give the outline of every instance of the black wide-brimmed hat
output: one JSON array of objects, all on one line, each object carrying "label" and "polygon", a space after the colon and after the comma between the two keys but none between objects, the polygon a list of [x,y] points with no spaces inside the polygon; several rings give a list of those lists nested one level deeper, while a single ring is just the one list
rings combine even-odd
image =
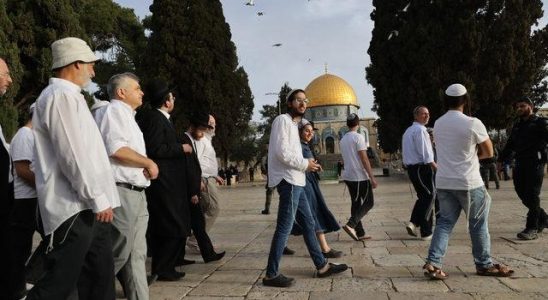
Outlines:
[{"label": "black wide-brimmed hat", "polygon": [[205,112],[198,112],[193,114],[190,118],[190,124],[196,127],[203,127],[211,129],[213,129],[213,127],[209,125],[209,114]]},{"label": "black wide-brimmed hat", "polygon": [[144,97],[153,107],[160,107],[166,99],[166,97],[171,91],[167,82],[163,80],[159,79],[155,79],[148,83],[145,90]]}]

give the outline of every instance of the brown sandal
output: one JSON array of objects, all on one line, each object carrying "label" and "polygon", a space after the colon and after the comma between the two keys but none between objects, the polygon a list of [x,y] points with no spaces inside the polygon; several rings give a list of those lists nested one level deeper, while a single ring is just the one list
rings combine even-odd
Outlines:
[{"label": "brown sandal", "polygon": [[484,276],[505,277],[510,277],[514,272],[514,270],[511,270],[508,266],[501,264],[494,264],[494,265],[488,268],[476,268],[477,272],[476,271],[477,275]]},{"label": "brown sandal", "polygon": [[448,278],[448,274],[447,274],[440,269],[428,263],[427,263],[423,266],[424,272],[424,276],[429,278],[433,280],[443,280]]}]

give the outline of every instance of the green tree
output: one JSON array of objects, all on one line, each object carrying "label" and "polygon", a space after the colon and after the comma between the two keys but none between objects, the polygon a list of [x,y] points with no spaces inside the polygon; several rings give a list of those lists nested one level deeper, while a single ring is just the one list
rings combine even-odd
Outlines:
[{"label": "green tree", "polygon": [[253,108],[253,97],[249,88],[247,75],[244,69],[238,66],[235,46],[231,39],[230,29],[224,18],[220,1],[164,0],[155,0],[150,7],[152,15],[144,20],[145,27],[151,31],[143,63],[149,75],[167,80],[174,86],[178,102],[173,113],[177,129],[181,131],[186,128],[188,116],[199,110],[207,110],[217,118],[217,136],[214,140],[221,158],[226,162],[235,145],[240,144],[248,128]]},{"label": "green tree", "polygon": [[490,128],[497,129],[505,126],[512,115],[511,103],[524,95],[534,96],[539,105],[546,97],[546,85],[544,81],[547,52],[545,28],[532,34],[531,28],[542,15],[542,3],[538,1],[503,0],[485,1],[434,1],[426,0],[406,1],[373,1],[375,9],[371,16],[375,23],[369,50],[371,63],[367,68],[367,80],[374,88],[374,109],[380,117],[378,124],[379,141],[384,151],[395,152],[400,146],[402,132],[411,124],[413,107],[424,104],[430,109],[432,122],[444,112],[441,100],[445,87],[454,82],[464,83],[473,99],[472,107],[466,107],[466,112],[478,117]]}]

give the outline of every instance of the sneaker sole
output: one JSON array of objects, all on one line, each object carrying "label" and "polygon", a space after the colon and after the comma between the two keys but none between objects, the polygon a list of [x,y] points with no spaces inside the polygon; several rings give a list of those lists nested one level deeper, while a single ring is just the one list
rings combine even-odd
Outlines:
[{"label": "sneaker sole", "polygon": [[411,227],[407,226],[406,225],[406,229],[409,235],[412,236],[417,237],[417,235],[413,229]]},{"label": "sneaker sole", "polygon": [[358,241],[359,241],[358,237],[346,226],[343,227],[344,230],[353,240]]}]

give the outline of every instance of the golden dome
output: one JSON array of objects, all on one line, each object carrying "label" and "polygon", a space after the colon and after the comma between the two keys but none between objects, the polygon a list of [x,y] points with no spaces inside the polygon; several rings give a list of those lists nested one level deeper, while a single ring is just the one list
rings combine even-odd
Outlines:
[{"label": "golden dome", "polygon": [[334,75],[325,73],[325,74],[320,76],[313,80],[305,89],[307,97],[310,101],[308,107],[312,107],[332,105],[353,105],[359,107],[358,101],[353,88],[343,79]]}]

